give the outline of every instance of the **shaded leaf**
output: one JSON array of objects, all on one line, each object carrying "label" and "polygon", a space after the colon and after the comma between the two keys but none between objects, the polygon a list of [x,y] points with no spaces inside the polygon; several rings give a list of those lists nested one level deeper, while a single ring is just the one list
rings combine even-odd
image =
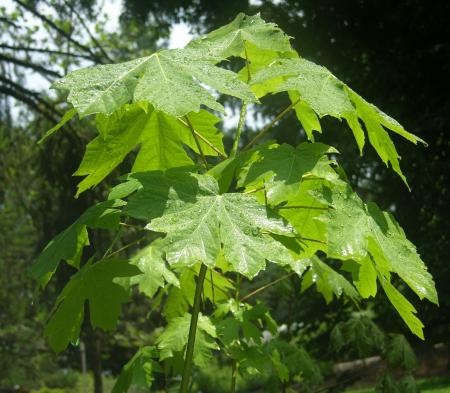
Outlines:
[{"label": "shaded leaf", "polygon": [[310,259],[311,266],[307,273],[303,275],[302,284],[302,293],[315,283],[317,291],[321,293],[328,304],[333,300],[333,296],[339,297],[343,294],[356,302],[359,298],[357,291],[347,279],[319,259],[319,258],[315,256]]},{"label": "shaded leaf", "polygon": [[112,281],[117,277],[130,277],[141,273],[139,269],[124,260],[116,259],[107,259],[95,263],[89,262],[80,269],[70,280],[58,297],[52,314],[46,327],[44,334],[53,350],[59,352],[65,349],[69,343],[78,339],[82,322],[84,318],[84,304],[88,301],[90,321],[93,328],[97,327],[106,330],[114,330],[121,310],[121,305],[129,300],[128,291]]},{"label": "shaded leaf", "polygon": [[56,270],[60,261],[64,260],[73,266],[78,267],[83,247],[90,244],[86,227],[94,228],[113,229],[118,228],[121,212],[118,208],[123,206],[125,202],[118,200],[109,200],[97,204],[88,209],[70,226],[50,241],[38,257],[31,268],[31,274],[33,278],[40,281],[42,285],[46,285]]},{"label": "shaded leaf", "polygon": [[[173,357],[175,353],[184,351],[188,341],[189,329],[191,319],[191,315],[187,313],[185,315],[171,319],[162,334],[156,340],[157,346],[160,352],[160,360],[164,360]],[[211,357],[211,350],[217,349],[217,345],[214,340],[217,337],[215,328],[208,318],[200,313],[198,318],[198,322],[196,334],[194,353],[194,363],[200,367],[207,365]]]},{"label": "shaded leaf", "polygon": [[138,284],[140,291],[150,297],[153,297],[158,289],[165,287],[166,283],[178,287],[180,284],[176,276],[166,265],[162,251],[159,247],[160,242],[156,240],[149,245],[138,252],[130,261],[130,263],[137,266],[142,273],[142,274],[131,278],[131,284]]},{"label": "shaded leaf", "polygon": [[141,347],[123,368],[112,390],[112,393],[126,393],[132,385],[133,386],[143,389],[151,388],[154,378],[153,373],[162,371],[158,363],[154,360],[157,356],[157,352],[154,347]]}]

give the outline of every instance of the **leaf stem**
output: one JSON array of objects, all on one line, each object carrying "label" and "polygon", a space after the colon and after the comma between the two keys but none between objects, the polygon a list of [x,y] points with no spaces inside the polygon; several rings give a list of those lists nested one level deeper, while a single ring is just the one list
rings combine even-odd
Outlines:
[{"label": "leaf stem", "polygon": [[194,299],[193,309],[192,312],[190,326],[188,340],[185,358],[183,367],[182,378],[180,389],[180,393],[188,393],[189,387],[189,382],[191,374],[196,334],[199,311],[200,310],[201,296],[206,273],[207,269],[206,265],[202,264],[199,272]]},{"label": "leaf stem", "polygon": [[253,296],[266,289],[267,289],[288,278],[297,273],[291,272],[267,284],[260,287],[241,298],[240,301],[242,302]]},{"label": "leaf stem", "polygon": [[184,121],[178,117],[178,121],[186,127],[190,129],[193,134],[195,135],[200,139],[207,145],[212,149],[222,158],[226,159],[227,155],[225,154],[218,148],[206,138],[192,127],[192,128]]},{"label": "leaf stem", "polygon": [[208,164],[202,148],[197,137],[197,134],[194,129],[187,115],[186,114],[185,118],[189,128],[190,129],[193,136],[199,152],[204,165],[206,170],[208,169]]},{"label": "leaf stem", "polygon": [[300,102],[300,97],[299,99],[293,102],[286,108],[281,112],[271,121],[243,148],[243,150],[247,150],[257,142],[270,131],[271,128],[296,105]]},{"label": "leaf stem", "polygon": [[235,157],[239,146],[239,143],[244,123],[245,123],[245,118],[247,111],[247,102],[244,101],[242,105],[239,121],[237,129],[236,134],[232,148],[232,149],[229,156],[231,158]]},{"label": "leaf stem", "polygon": [[[237,369],[237,360],[233,358],[232,360],[231,379],[230,389],[230,393],[235,393],[236,389]],[[238,301],[240,292],[241,277],[239,273],[237,273],[236,282],[235,300]]]},{"label": "leaf stem", "polygon": [[[241,136],[242,130],[244,126],[248,103],[245,100],[242,105],[241,111],[235,138],[230,154],[230,158],[235,157],[238,149]],[[247,50],[244,39],[243,43],[245,54],[246,65],[247,73],[247,84],[250,82],[251,78],[250,66],[248,56]]]},{"label": "leaf stem", "polygon": [[288,205],[286,206],[282,206],[276,207],[274,208],[278,210],[285,209],[305,209],[324,210],[330,210],[329,207],[308,206],[305,205]]},{"label": "leaf stem", "polygon": [[103,259],[107,258],[111,258],[112,256],[117,254],[134,245],[139,243],[144,240],[147,236],[143,236],[125,245],[117,250],[113,252],[105,253],[105,255],[103,258]]}]

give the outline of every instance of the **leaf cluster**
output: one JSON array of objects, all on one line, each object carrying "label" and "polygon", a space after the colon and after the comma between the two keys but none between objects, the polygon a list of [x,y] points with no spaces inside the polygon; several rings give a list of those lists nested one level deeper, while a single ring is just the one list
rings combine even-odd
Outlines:
[{"label": "leaf cluster", "polygon": [[[242,374],[274,374],[283,385],[295,380],[310,379],[312,384],[320,383],[321,377],[308,354],[301,348],[292,349],[276,338],[277,328],[267,309],[260,304],[252,306],[239,300],[239,279],[253,280],[271,262],[302,278],[301,293],[314,285],[328,303],[341,296],[356,303],[376,295],[380,287],[413,333],[423,339],[423,325],[416,315],[416,309],[394,285],[398,277],[422,299],[438,302],[433,280],[416,250],[392,215],[383,211],[373,202],[365,203],[353,190],[337,160],[339,152],[331,146],[314,142],[314,131],[322,132],[320,120],[325,116],[346,120],[362,155],[366,137],[385,164],[390,166],[407,183],[400,168],[398,154],[388,132],[393,132],[414,143],[423,141],[405,130],[399,123],[365,100],[324,68],[300,57],[291,46],[289,39],[276,25],[263,21],[259,15],[247,16],[240,13],[232,23],[189,43],[185,49],[159,51],[149,56],[117,64],[101,65],[74,71],[54,84],[54,88],[68,92],[68,101],[74,108],[62,120],[62,124],[76,111],[80,118],[94,114],[99,134],[87,145],[85,154],[75,175],[84,177],[79,184],[77,195],[99,184],[130,154],[135,158],[132,170],[111,190],[106,200],[88,209],[77,221],[48,244],[32,268],[34,277],[46,284],[62,260],[79,269],[59,296],[46,333],[54,349],[60,351],[78,336],[87,301],[91,325],[112,330],[132,285],[148,296],[164,299],[163,313],[168,325],[149,350],[142,348],[127,365],[118,383],[119,391],[125,391],[132,382],[150,387],[156,358],[175,370],[188,345],[191,316],[188,311],[194,304],[195,279],[201,269],[208,269],[203,299],[213,311],[210,317],[200,313],[193,359],[197,367],[207,364],[213,351],[220,349]],[[83,247],[89,244],[88,229],[116,229],[119,225],[139,228],[149,234],[147,245],[130,260],[113,258],[108,249],[100,260],[82,264]],[[259,104],[265,95],[287,91],[291,104],[255,136],[247,146],[239,146],[247,104]],[[273,142],[257,144],[280,118],[293,109],[310,140],[297,146]],[[225,112],[217,94],[229,95],[242,99],[242,112],[233,147],[228,156],[223,145],[223,135],[217,127],[220,119],[213,112]],[[338,348],[358,329],[360,334],[371,336],[369,341],[361,340],[361,351],[379,345],[379,333],[370,323],[356,320],[340,327],[334,333]],[[406,346],[399,339],[391,343],[392,348],[402,347],[405,355],[401,359],[391,354],[386,357],[393,363],[412,364]],[[246,64],[237,74],[221,66],[231,57],[240,57]]]}]

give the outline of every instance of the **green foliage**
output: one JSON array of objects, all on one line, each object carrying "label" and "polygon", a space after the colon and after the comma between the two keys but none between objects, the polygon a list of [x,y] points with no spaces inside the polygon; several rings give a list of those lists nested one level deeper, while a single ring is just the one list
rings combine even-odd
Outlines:
[{"label": "green foliage", "polygon": [[[140,150],[135,159],[133,171],[161,170],[194,164],[184,149],[185,145],[198,154],[200,148],[205,155],[217,156],[217,152],[200,140],[198,147],[187,123],[167,115],[143,104],[124,105],[109,116],[97,115],[97,126],[100,134],[88,144],[83,159],[74,175],[81,176],[87,176],[79,183],[77,195],[101,182],[136,146],[140,145]],[[218,152],[224,154],[222,139],[222,135],[214,126],[220,120],[211,113],[202,110],[197,113],[190,114],[187,119],[198,134],[215,146]]]},{"label": "green foliage", "polygon": [[336,351],[340,351],[344,349],[351,350],[355,350],[358,356],[361,357],[369,356],[383,348],[385,339],[384,335],[377,325],[368,317],[364,315],[356,315],[347,321],[337,324],[331,334],[331,342]]},{"label": "green foliage", "polygon": [[141,275],[131,277],[130,282],[132,284],[138,284],[140,291],[149,297],[153,297],[159,288],[163,288],[167,283],[180,288],[180,283],[177,277],[171,270],[167,268],[165,260],[162,251],[158,246],[159,241],[156,241],[139,251],[129,262],[137,266],[142,273]]},{"label": "green foliage", "polygon": [[259,49],[280,52],[288,52],[292,51],[289,39],[274,23],[267,23],[258,15],[250,16],[240,13],[232,22],[188,44],[188,48],[190,48],[201,51],[207,51],[219,57],[226,58],[233,56],[240,56],[246,59],[246,45],[249,43]]},{"label": "green foliage", "polygon": [[[205,368],[216,349],[233,362],[233,369],[247,376],[272,375],[269,390],[279,391],[294,383],[317,385],[322,381],[321,372],[307,351],[278,336],[278,326],[263,303],[252,305],[243,301],[278,282],[261,287],[240,299],[240,280],[251,280],[266,268],[267,260],[302,278],[301,293],[314,284],[327,303],[340,296],[356,301],[377,295],[377,281],[412,332],[423,339],[422,325],[413,306],[393,285],[395,274],[421,298],[438,303],[434,282],[419,255],[391,214],[381,211],[374,202],[364,203],[352,189],[343,170],[335,160],[338,150],[325,144],[308,142],[295,146],[273,143],[253,146],[288,110],[294,110],[311,141],[314,130],[322,132],[319,118],[327,115],[348,121],[362,153],[366,135],[384,163],[389,164],[406,181],[400,169],[398,154],[386,128],[415,143],[422,141],[364,99],[322,67],[299,57],[282,31],[259,17],[240,15],[228,25],[190,43],[185,49],[163,50],[146,57],[114,65],[101,65],[72,72],[53,86],[69,93],[67,98],[81,118],[94,113],[99,134],[87,145],[85,155],[75,175],[86,176],[79,185],[77,195],[98,184],[129,155],[135,156],[132,172],[110,191],[108,200],[92,207],[48,245],[33,266],[33,275],[46,284],[62,259],[79,269],[60,294],[45,333],[56,352],[78,339],[87,301],[92,326],[110,330],[115,327],[122,304],[129,300],[130,285],[137,284],[140,291],[160,304],[168,324],[151,347],[142,347],[125,367],[115,389],[123,393],[133,383],[146,388],[153,384],[153,371],[159,371],[156,358],[165,365],[165,373],[178,372],[180,360],[185,357],[181,393],[187,392],[190,364]],[[238,153],[233,149],[228,159],[222,142],[223,134],[215,127],[220,119],[204,108],[224,112],[211,90],[242,99],[242,120],[249,102],[259,103],[256,97],[287,90],[293,103]],[[110,258],[117,236],[100,262],[84,262],[83,247],[89,244],[87,229],[116,229],[124,216],[123,227],[148,233],[146,245],[129,260]],[[384,346],[382,334],[370,320],[359,317],[337,326],[333,334],[336,349],[352,342],[359,354]],[[387,361],[410,370],[414,366],[408,344],[395,336],[387,345]],[[397,382],[387,375],[380,386],[381,391],[395,391],[398,384],[412,392],[413,385],[409,379]],[[237,73],[219,66],[231,56],[244,58],[246,66]],[[352,277],[353,284],[335,266],[331,259],[343,261],[340,269]],[[233,146],[239,147],[242,125],[240,121]],[[113,252],[123,253],[133,242]],[[212,311],[211,319],[198,311]],[[60,123],[70,120],[73,110]]]},{"label": "green foliage", "polygon": [[55,237],[44,249],[32,267],[31,272],[32,276],[44,285],[49,281],[57,268],[61,260],[64,260],[74,267],[79,267],[79,264],[83,248],[90,243],[86,227],[94,228],[113,229],[118,228],[120,217],[118,207],[123,206],[123,202],[119,201],[109,200],[93,206],[87,210],[68,228]]},{"label": "green foliage", "polygon": [[197,112],[202,105],[221,112],[225,110],[201,84],[202,83],[222,93],[231,95],[241,99],[255,101],[256,99],[247,86],[232,72],[214,65],[223,59],[206,50],[185,48],[187,49],[162,50],[149,56],[119,64],[95,66],[75,71],[55,83],[53,87],[59,90],[69,91],[68,100],[77,110],[81,117],[96,113],[110,114],[128,102],[148,102],[158,109],[170,115],[180,117],[192,112]]},{"label": "green foliage", "polygon": [[223,249],[225,260],[238,272],[250,278],[254,277],[265,265],[265,260],[287,265],[292,259],[288,249],[269,235],[294,236],[294,230],[278,216],[258,203],[253,196],[237,193],[220,194],[216,180],[208,175],[199,175],[182,173],[170,175],[149,172],[144,175],[134,175],[133,180],[137,180],[142,187],[129,198],[129,202],[125,211],[127,215],[150,222],[145,228],[158,232],[166,233],[163,246],[168,264],[184,264],[188,266],[201,262],[209,266],[214,266]]},{"label": "green foliage", "polygon": [[358,300],[358,293],[350,282],[348,282],[346,278],[340,274],[323,262],[317,257],[313,257],[311,260],[311,264],[310,268],[302,280],[302,292],[306,290],[314,284],[316,285],[317,291],[321,293],[328,304],[333,300],[333,296],[339,297],[344,294],[349,298],[355,301]]},{"label": "green foliage", "polygon": [[[183,352],[188,342],[188,337],[191,315],[187,313],[182,316],[172,318],[163,332],[158,338],[156,342],[160,355],[160,360],[171,358],[177,353]],[[195,341],[194,363],[200,367],[205,366],[211,358],[211,350],[218,349],[214,340],[217,336],[215,327],[208,318],[200,313]]]},{"label": "green foliage", "polygon": [[154,380],[153,373],[162,371],[158,363],[154,360],[157,354],[157,353],[153,347],[141,347],[124,367],[115,384],[112,393],[120,393],[127,392],[131,385],[143,389],[150,389]]},{"label": "green foliage", "polygon": [[388,363],[391,367],[400,367],[407,370],[411,370],[415,368],[417,361],[414,352],[409,343],[404,336],[400,334],[392,335],[391,336],[386,349],[386,359]]},{"label": "green foliage", "polygon": [[58,352],[66,348],[69,343],[77,341],[84,316],[84,304],[87,300],[89,306],[89,318],[93,327],[99,327],[106,330],[113,330],[120,314],[121,305],[129,299],[127,291],[118,284],[114,283],[114,278],[134,276],[141,273],[138,268],[121,259],[107,259],[95,263],[89,262],[81,268],[79,272],[74,275],[65,287],[57,299],[54,310],[49,320],[44,334],[47,338],[51,347]]},{"label": "green foliage", "polygon": [[[345,119],[352,130],[361,152],[365,142],[365,136],[358,119],[364,122],[370,142],[386,165],[390,163],[394,171],[398,173],[406,184],[406,179],[401,171],[399,163],[399,156],[391,139],[384,127],[400,135],[414,143],[425,141],[408,132],[396,121],[366,101],[333,75],[329,70],[304,59],[281,59],[270,64],[253,77],[252,84],[256,86],[267,83],[273,84],[273,78],[281,81],[268,90],[275,93],[282,91],[295,92],[302,100],[303,110],[297,111],[302,124],[314,122],[310,108],[320,117],[328,115],[340,119]],[[305,127],[306,132],[312,127]],[[303,120],[306,115],[310,118]],[[312,138],[312,131],[308,137]],[[317,126],[315,128],[320,131]]]}]

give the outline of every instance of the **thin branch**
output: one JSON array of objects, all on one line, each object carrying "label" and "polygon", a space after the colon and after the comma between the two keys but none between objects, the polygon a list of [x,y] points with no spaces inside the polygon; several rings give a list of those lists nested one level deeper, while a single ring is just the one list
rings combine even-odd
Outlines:
[{"label": "thin branch", "polygon": [[23,67],[32,69],[43,74],[51,75],[52,76],[57,78],[61,78],[63,76],[62,75],[55,71],[46,68],[37,64],[34,64],[27,61],[23,59],[18,59],[14,57],[8,56],[4,54],[0,53],[0,61],[4,61],[18,65]]},{"label": "thin branch", "polygon": [[255,295],[262,291],[267,289],[290,277],[295,274],[297,274],[295,272],[291,272],[271,282],[260,287],[246,295],[240,299],[240,303]]},{"label": "thin branch", "polygon": [[192,128],[184,121],[180,118],[176,119],[186,127],[190,129],[193,133],[207,145],[212,149],[221,157],[225,159],[227,158],[227,155],[220,151],[220,149],[218,148],[202,135],[192,127]]},{"label": "thin branch", "polygon": [[273,126],[292,109],[300,102],[300,99],[298,99],[290,104],[290,105],[281,112],[271,121],[245,146],[243,150],[247,150],[257,142],[270,131]]},{"label": "thin branch", "polygon": [[40,96],[38,92],[30,90],[25,88],[21,85],[1,75],[0,76],[0,81],[8,85],[17,91],[26,96],[33,97],[36,101],[44,106],[48,109],[50,113],[54,113],[59,116],[63,115],[62,114],[59,110],[55,109],[54,106],[42,98]]},{"label": "thin branch", "polygon": [[0,22],[3,22],[10,25],[10,26],[14,26],[12,27],[19,29],[20,27],[20,26],[13,22],[9,19],[5,17],[1,17],[0,15]]},{"label": "thin branch", "polygon": [[193,136],[199,152],[206,170],[208,169],[208,164],[206,160],[206,158],[204,154],[201,146],[199,142],[196,134],[191,122],[190,121],[187,115],[186,114],[185,119],[191,132]]},{"label": "thin branch", "polygon": [[79,14],[77,10],[73,7],[71,3],[66,0],[64,0],[64,2],[69,9],[74,13],[87,33],[91,39],[101,52],[105,58],[106,59],[110,62],[112,63],[113,61],[92,33],[84,21],[83,17]]},{"label": "thin branch", "polygon": [[11,87],[0,85],[0,93],[2,93],[12,97],[26,104],[32,108],[37,112],[40,113],[50,121],[57,124],[57,119],[50,114],[46,111],[32,98],[19,92]]},{"label": "thin branch", "polygon": [[44,48],[38,48],[22,46],[15,46],[4,44],[0,44],[0,48],[5,49],[16,51],[32,52],[43,53],[59,55],[81,58],[92,60],[90,56],[63,51],[55,50]]},{"label": "thin branch", "polygon": [[99,57],[93,52],[91,48],[81,43],[74,39],[61,28],[58,26],[51,20],[37,11],[36,9],[28,5],[25,1],[21,0],[12,0],[44,22],[54,30],[64,37],[73,44],[77,47],[90,54],[91,55],[91,59],[98,63],[103,63],[100,57]]}]

